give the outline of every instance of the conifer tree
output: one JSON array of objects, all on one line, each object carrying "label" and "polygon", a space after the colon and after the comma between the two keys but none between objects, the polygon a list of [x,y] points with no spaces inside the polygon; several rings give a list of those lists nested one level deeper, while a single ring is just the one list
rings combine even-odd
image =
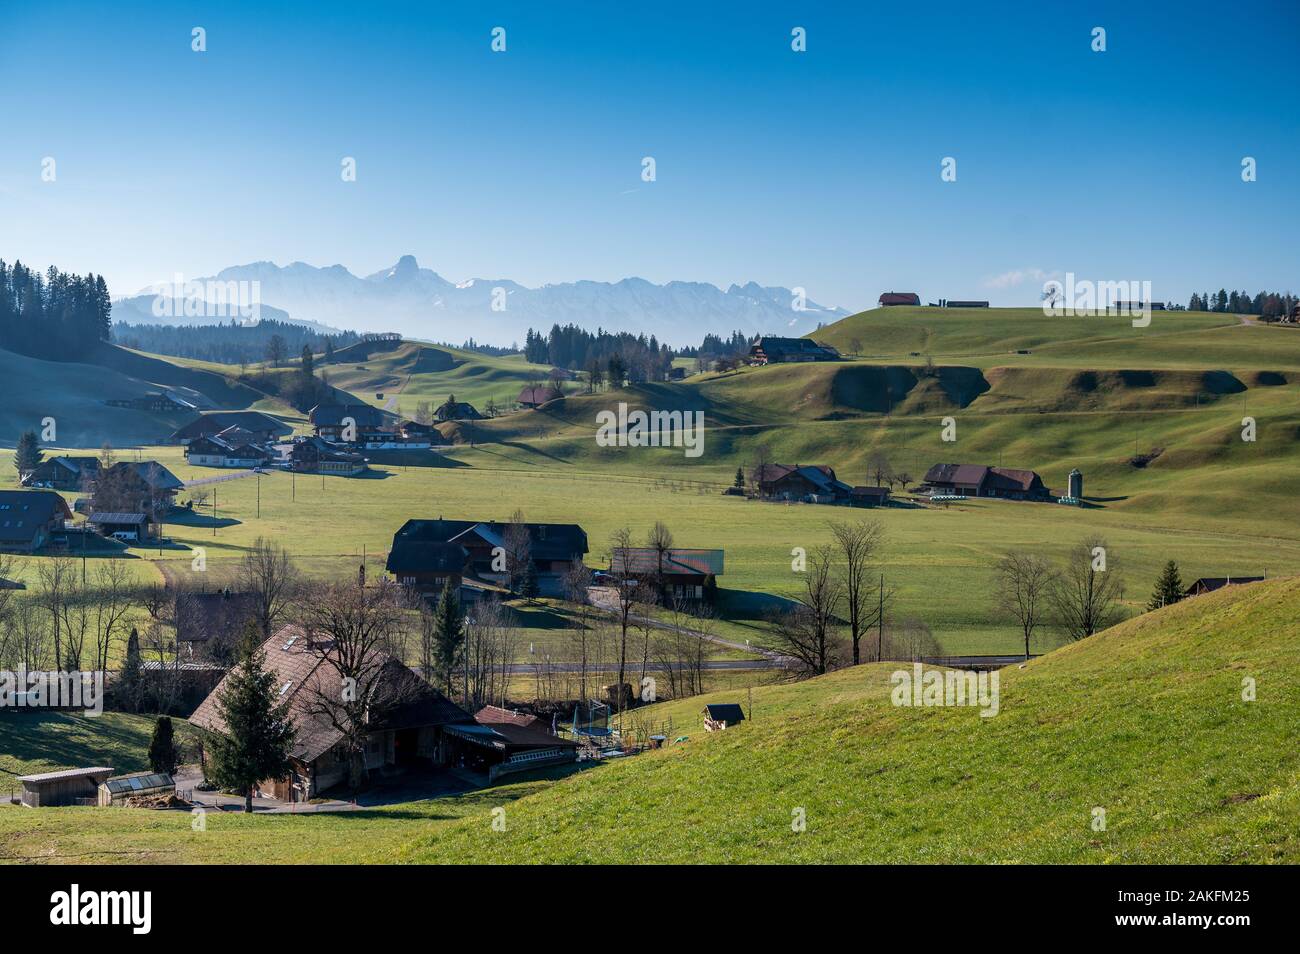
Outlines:
[{"label": "conifer tree", "polygon": [[166,716],[159,716],[156,721],[148,752],[149,763],[152,771],[173,775],[178,767],[179,753],[174,742],[174,729],[171,719]]},{"label": "conifer tree", "polygon": [[14,458],[14,466],[21,478],[32,471],[41,463],[43,455],[39,445],[37,434],[30,430],[22,433],[17,443]]},{"label": "conifer tree", "polygon": [[1184,590],[1177,565],[1175,561],[1169,560],[1165,565],[1163,569],[1147,607],[1148,611],[1157,609],[1180,601],[1183,597]]},{"label": "conifer tree", "polygon": [[463,620],[458,601],[453,592],[453,588],[449,583],[444,586],[434,613],[435,658],[434,663],[439,684],[447,695],[451,696],[454,673],[464,639]]}]

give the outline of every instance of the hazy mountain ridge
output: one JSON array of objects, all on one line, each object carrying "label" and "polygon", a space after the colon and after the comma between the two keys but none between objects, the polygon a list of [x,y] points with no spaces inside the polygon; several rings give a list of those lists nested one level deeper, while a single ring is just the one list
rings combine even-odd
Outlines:
[{"label": "hazy mountain ridge", "polygon": [[[298,261],[282,267],[266,260],[227,268],[206,281],[257,281],[264,315],[269,308],[286,311],[293,319],[364,331],[397,331],[407,336],[439,340],[474,339],[499,345],[522,340],[528,327],[545,330],[555,323],[650,334],[674,344],[695,344],[708,332],[727,334],[737,329],[752,333],[805,334],[821,322],[832,322],[850,313],[847,309],[827,307],[806,299],[803,310],[794,309],[795,293],[789,288],[761,286],[755,282],[721,288],[706,282],[673,281],[660,285],[633,276],[613,283],[585,280],[529,288],[511,280],[474,278],[454,283],[430,269],[420,267],[413,256],[405,255],[392,267],[361,278],[340,265],[317,267]],[[132,306],[130,321],[144,321],[150,310]]]}]

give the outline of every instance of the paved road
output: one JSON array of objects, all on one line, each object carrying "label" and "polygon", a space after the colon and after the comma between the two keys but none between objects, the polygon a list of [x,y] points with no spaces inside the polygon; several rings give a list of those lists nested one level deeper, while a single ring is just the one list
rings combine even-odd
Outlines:
[{"label": "paved road", "polygon": [[242,470],[211,477],[198,479],[185,482],[186,489],[254,476],[256,472],[252,470]]}]

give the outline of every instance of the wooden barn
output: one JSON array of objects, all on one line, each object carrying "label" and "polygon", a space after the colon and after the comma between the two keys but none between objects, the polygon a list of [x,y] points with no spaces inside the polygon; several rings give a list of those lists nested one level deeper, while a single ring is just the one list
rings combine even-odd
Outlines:
[{"label": "wooden barn", "polygon": [[22,787],[21,804],[30,807],[65,806],[79,804],[97,804],[99,786],[114,773],[113,767],[90,767],[63,770],[23,776],[17,778]]}]

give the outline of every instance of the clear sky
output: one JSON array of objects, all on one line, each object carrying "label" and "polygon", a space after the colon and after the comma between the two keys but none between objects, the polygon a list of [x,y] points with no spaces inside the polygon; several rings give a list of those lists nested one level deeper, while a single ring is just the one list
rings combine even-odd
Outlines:
[{"label": "clear sky", "polygon": [[[73,3],[0,0],[0,87],[7,91],[0,133],[0,258],[105,274],[116,297],[180,272],[194,278],[249,261],[340,263],[361,275],[386,267],[408,252],[449,279],[510,278],[525,284],[630,277],[802,286],[819,303],[862,309],[887,290],[1035,305],[1044,276],[1071,271],[1081,278],[1152,281],[1154,298],[1179,301],[1204,288],[1300,290],[1300,2],[1064,3],[674,3]],[[341,181],[340,161],[355,156],[358,181]],[[942,158],[957,159],[957,181],[940,181]],[[191,51],[192,27],[206,28],[207,52]],[[506,53],[491,52],[491,29],[506,28]],[[1257,159],[1257,182],[1242,182],[1242,157]],[[792,28],[807,29],[807,52],[791,51]],[[655,157],[657,181],[641,181],[642,157]],[[1106,28],[1106,53],[1091,51],[1093,27]],[[43,158],[55,158],[56,181],[41,181]]]}]

